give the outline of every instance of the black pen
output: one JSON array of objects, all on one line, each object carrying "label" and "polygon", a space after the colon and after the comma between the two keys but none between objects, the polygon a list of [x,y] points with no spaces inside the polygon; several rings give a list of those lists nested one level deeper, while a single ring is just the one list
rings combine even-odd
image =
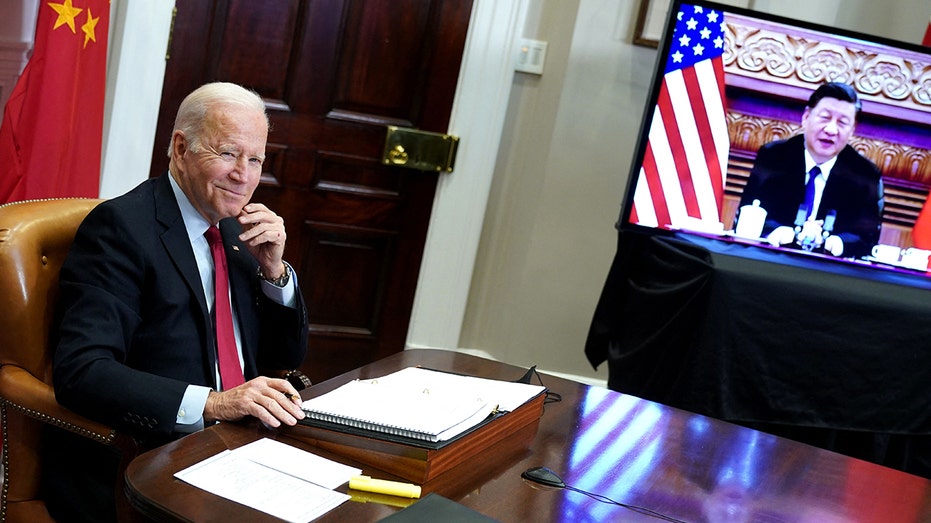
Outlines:
[{"label": "black pen", "polygon": [[288,392],[283,392],[283,394],[287,399],[292,400],[296,399],[299,397],[296,395],[292,394]]}]

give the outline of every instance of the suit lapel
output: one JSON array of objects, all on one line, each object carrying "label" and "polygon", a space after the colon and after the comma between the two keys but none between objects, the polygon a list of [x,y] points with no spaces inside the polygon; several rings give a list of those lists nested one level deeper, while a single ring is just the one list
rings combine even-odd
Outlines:
[{"label": "suit lapel", "polygon": [[165,174],[157,181],[155,198],[156,202],[156,217],[163,228],[160,237],[164,247],[178,269],[188,287],[197,300],[203,313],[207,316],[207,307],[197,266],[193,252],[181,214],[168,180],[169,174]]},{"label": "suit lapel", "polygon": [[156,218],[161,226],[160,239],[165,249],[199,307],[203,329],[202,348],[204,346],[205,368],[214,369],[216,365],[215,350],[210,350],[214,345],[212,322],[206,302],[198,268],[188,234],[168,178],[170,174],[166,173],[157,180],[155,187]]}]

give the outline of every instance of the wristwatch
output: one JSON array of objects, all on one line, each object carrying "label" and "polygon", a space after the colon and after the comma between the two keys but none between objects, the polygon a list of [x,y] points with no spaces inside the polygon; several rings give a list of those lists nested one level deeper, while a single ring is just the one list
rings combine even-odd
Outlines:
[{"label": "wristwatch", "polygon": [[291,274],[291,268],[288,264],[284,264],[285,270],[283,274],[279,277],[275,279],[270,279],[265,276],[260,267],[257,270],[258,276],[265,281],[280,288],[284,288],[288,284]]}]

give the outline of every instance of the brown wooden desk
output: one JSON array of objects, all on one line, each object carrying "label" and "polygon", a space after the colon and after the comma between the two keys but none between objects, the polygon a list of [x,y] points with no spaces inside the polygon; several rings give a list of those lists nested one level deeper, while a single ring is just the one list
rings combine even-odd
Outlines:
[{"label": "brown wooden desk", "polygon": [[[456,468],[423,485],[424,493],[435,492],[503,522],[550,521],[660,521],[619,507],[603,504],[575,492],[539,487],[520,478],[522,470],[544,465],[561,474],[570,485],[691,522],[861,522],[908,523],[931,520],[931,483],[926,479],[612,391],[543,374],[543,384],[563,397],[561,402],[547,404],[539,424],[527,428],[535,433],[529,448],[488,448],[487,457]],[[139,456],[127,469],[126,488],[131,502],[140,512],[157,521],[252,522],[279,520],[200,490],[173,478],[175,472],[226,449],[235,448],[261,437],[272,437],[348,464],[360,465],[308,446],[254,423],[223,423]],[[303,394],[307,397],[327,391],[351,379],[376,377],[409,366],[418,365],[496,379],[517,380],[525,369],[457,353],[432,350],[406,351],[317,385]],[[361,494],[316,521],[376,521],[397,511],[405,500],[372,494],[366,503]],[[363,465],[364,473],[384,479],[396,478]]]}]

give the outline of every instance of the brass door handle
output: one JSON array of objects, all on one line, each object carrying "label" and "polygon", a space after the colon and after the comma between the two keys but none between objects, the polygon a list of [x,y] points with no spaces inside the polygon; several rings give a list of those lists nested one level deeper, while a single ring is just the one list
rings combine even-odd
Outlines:
[{"label": "brass door handle", "polygon": [[406,165],[409,159],[409,156],[402,145],[398,144],[393,147],[387,154],[387,158],[390,163],[394,165]]},{"label": "brass door handle", "polygon": [[388,126],[381,161],[383,165],[435,172],[452,172],[458,146],[459,138],[455,136],[407,128],[401,128],[394,126]]}]

